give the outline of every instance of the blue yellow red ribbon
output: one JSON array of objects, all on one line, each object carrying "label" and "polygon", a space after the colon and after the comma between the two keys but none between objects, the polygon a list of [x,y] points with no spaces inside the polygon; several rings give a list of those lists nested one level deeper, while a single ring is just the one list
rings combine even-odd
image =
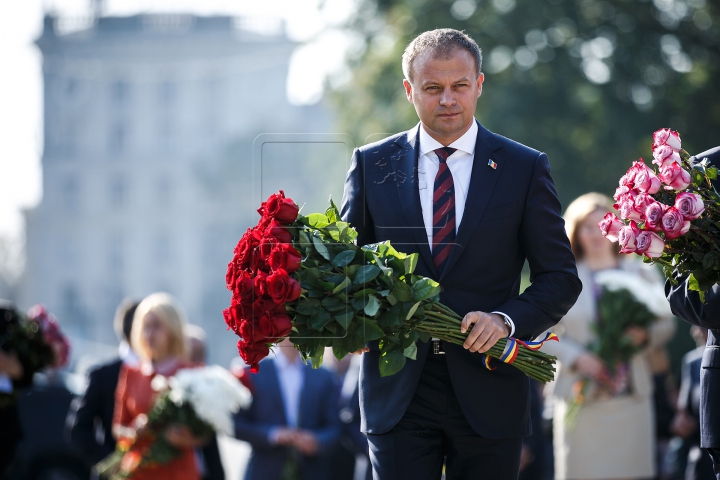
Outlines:
[{"label": "blue yellow red ribbon", "polygon": [[[535,341],[524,341],[516,339],[512,337],[508,337],[503,353],[498,359],[507,364],[512,364],[517,357],[521,345],[531,350],[538,350],[549,340],[560,341],[556,334],[550,332],[546,334],[545,338],[543,340]],[[496,368],[491,365],[490,360],[493,358],[483,353],[482,358],[482,362],[488,370],[493,370]]]}]

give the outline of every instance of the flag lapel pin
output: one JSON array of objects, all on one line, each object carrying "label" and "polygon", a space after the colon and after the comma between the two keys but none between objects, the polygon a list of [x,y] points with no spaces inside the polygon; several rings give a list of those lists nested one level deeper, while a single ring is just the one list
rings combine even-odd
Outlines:
[{"label": "flag lapel pin", "polygon": [[498,164],[491,159],[489,159],[488,162],[488,167],[489,165],[492,169],[496,169]]}]

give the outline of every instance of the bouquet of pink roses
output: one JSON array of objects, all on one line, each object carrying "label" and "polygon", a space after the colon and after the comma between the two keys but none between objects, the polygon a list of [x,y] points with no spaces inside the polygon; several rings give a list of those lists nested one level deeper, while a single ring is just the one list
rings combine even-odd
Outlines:
[{"label": "bouquet of pink roses", "polygon": [[675,283],[677,276],[690,275],[689,288],[699,292],[702,298],[705,291],[720,281],[720,198],[712,183],[717,177],[717,168],[709,164],[707,160],[691,163],[689,154],[681,148],[681,140],[678,132],[665,128],[653,133],[653,169],[640,159],[620,179],[614,198],[617,202],[614,206],[620,213],[620,218],[609,212],[598,225],[605,237],[612,242],[619,242],[622,253],[634,253],[645,256],[647,261],[661,264],[666,277]]}]

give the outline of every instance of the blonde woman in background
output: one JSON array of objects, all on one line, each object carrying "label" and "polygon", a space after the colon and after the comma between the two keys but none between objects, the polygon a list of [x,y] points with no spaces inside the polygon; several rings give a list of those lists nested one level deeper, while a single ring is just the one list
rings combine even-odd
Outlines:
[{"label": "blonde woman in background", "polygon": [[[186,360],[186,348],[184,329],[187,323],[178,302],[168,293],[156,293],[147,297],[139,304],[135,313],[131,336],[131,346],[141,360],[138,368],[122,365],[117,388],[113,425],[113,433],[117,439],[124,438],[134,439],[137,446],[141,446],[146,439],[144,435],[144,426],[147,420],[147,414],[153,404],[155,393],[151,386],[153,378],[157,375],[168,377],[173,375],[180,369],[193,366]],[[166,464],[154,466],[143,467],[130,477],[133,480],[198,480],[199,476],[193,449],[203,444],[206,440],[193,437],[187,427],[171,426],[163,433],[170,444],[182,450],[182,456]]]},{"label": "blonde woman in background", "polygon": [[[648,479],[655,476],[655,438],[654,429],[652,372],[649,363],[649,352],[665,345],[673,334],[674,324],[669,308],[658,307],[666,312],[647,329],[632,327],[626,332],[636,346],[644,347],[627,364],[627,387],[614,390],[601,387],[618,381],[609,377],[607,365],[587,348],[595,341],[594,325],[597,321],[596,303],[600,290],[594,280],[596,273],[610,269],[620,270],[640,282],[646,282],[662,294],[663,283],[659,273],[653,267],[645,265],[634,255],[619,255],[617,246],[604,238],[597,225],[606,213],[612,211],[611,199],[597,193],[589,193],[580,197],[569,205],[565,214],[566,228],[576,260],[579,277],[583,283],[583,289],[578,301],[554,329],[562,341],[543,347],[546,351],[558,357],[558,370],[555,382],[549,386],[549,393],[554,399],[554,432],[555,478],[559,480],[608,479]],[[569,428],[564,420],[573,395],[573,386],[584,378],[592,381],[574,427]]]}]

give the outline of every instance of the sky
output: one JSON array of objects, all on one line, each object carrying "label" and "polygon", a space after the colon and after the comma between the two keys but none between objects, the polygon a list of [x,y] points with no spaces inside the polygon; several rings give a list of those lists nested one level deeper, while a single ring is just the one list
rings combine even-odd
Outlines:
[{"label": "sky", "polygon": [[[42,197],[42,90],[41,57],[33,42],[40,34],[44,12],[52,12],[63,17],[87,17],[92,0],[32,0],[0,2],[0,236],[19,240],[23,234],[22,209],[35,207]],[[353,12],[356,0],[104,0],[102,14],[122,16],[144,13],[179,12],[203,15],[224,15],[281,18],[285,21],[287,35],[293,40],[301,43],[291,59],[287,90],[288,98],[294,104],[315,103],[321,98],[324,78],[329,75],[342,79],[343,60],[346,50],[352,46],[352,39],[339,28]]]}]

